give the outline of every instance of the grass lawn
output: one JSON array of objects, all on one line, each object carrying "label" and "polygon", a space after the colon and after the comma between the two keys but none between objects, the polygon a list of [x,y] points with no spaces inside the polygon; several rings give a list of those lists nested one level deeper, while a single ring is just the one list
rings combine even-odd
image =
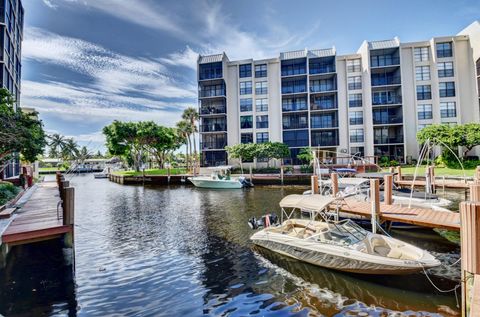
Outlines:
[{"label": "grass lawn", "polygon": [[[167,169],[146,169],[144,174],[150,176],[155,175],[167,175]],[[116,175],[129,176],[142,176],[142,172],[137,172],[132,170],[130,171],[116,171],[112,173]],[[185,174],[187,170],[183,169],[177,168],[173,168],[169,170],[171,175]]]},{"label": "grass lawn", "polygon": [[[435,167],[435,176],[452,176],[463,177],[464,175],[463,171],[460,169],[453,169],[445,167]],[[413,175],[415,172],[415,167],[403,167],[402,165],[401,172],[402,170],[402,175]],[[425,174],[425,166],[422,166],[418,168],[417,172],[417,176],[424,176]],[[474,176],[475,169],[466,169],[464,174],[468,177],[470,177]],[[384,169],[383,171],[388,171],[388,169]]]}]

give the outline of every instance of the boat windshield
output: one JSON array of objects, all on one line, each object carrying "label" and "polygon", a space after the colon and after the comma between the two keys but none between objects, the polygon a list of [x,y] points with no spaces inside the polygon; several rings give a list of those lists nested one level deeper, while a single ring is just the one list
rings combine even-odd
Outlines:
[{"label": "boat windshield", "polygon": [[368,231],[362,228],[351,220],[347,219],[339,222],[331,222],[328,224],[328,228],[325,228],[317,235],[319,240],[323,242],[332,242],[336,244],[350,245],[355,244],[363,240],[368,235]]}]

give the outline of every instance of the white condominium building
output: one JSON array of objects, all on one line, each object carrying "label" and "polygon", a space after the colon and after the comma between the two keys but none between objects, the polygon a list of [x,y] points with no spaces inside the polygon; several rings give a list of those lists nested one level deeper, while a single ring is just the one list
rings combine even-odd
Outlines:
[{"label": "white condominium building", "polygon": [[477,20],[457,35],[433,38],[427,41],[403,43],[397,38],[380,41],[365,41],[355,54],[337,55],[335,48],[282,52],[278,57],[260,60],[247,59],[231,62],[225,53],[198,57],[199,110],[200,116],[200,146],[202,167],[228,164],[228,158],[224,146],[242,143],[283,142],[289,146],[292,157],[284,159],[286,164],[300,164],[297,155],[302,148],[314,147],[339,153],[359,153],[363,156],[387,157],[404,163],[418,156],[419,146],[416,140],[416,131],[430,124],[457,124],[480,121],[479,99],[480,73],[480,24]]}]

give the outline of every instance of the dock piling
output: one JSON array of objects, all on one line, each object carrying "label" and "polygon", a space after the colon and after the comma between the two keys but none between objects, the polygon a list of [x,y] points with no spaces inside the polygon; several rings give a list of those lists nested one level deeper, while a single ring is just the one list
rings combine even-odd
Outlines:
[{"label": "dock piling", "polygon": [[377,179],[371,179],[370,182],[370,191],[371,211],[371,215],[372,233],[376,233],[376,226],[378,219],[378,218],[380,211],[380,205],[379,184],[379,180]]},{"label": "dock piling", "polygon": [[312,175],[311,178],[311,193],[314,194],[318,194],[319,192],[318,176],[316,175]]},{"label": "dock piling", "polygon": [[387,205],[392,205],[393,201],[392,195],[393,183],[393,175],[385,175],[384,178],[384,194],[385,198],[384,199],[384,203]]},{"label": "dock piling", "polygon": [[332,189],[332,196],[335,197],[337,196],[338,192],[338,174],[334,172],[335,173],[331,173]]}]

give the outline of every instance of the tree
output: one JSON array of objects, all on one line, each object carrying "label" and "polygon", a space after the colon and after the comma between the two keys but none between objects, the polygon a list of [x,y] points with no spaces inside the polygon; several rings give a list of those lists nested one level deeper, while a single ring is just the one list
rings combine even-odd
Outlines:
[{"label": "tree", "polygon": [[50,141],[48,144],[50,148],[49,157],[53,158],[57,158],[60,157],[63,150],[66,145],[66,141],[65,137],[57,133],[53,133],[55,134],[49,135],[47,137]]},{"label": "tree", "polygon": [[43,123],[37,118],[36,113],[23,113],[19,107],[15,111],[15,101],[7,89],[0,89],[0,173],[8,165],[8,161],[12,158],[14,154],[20,152],[26,161],[35,161],[37,156],[43,153],[43,150],[46,144],[45,135],[43,128]]},{"label": "tree", "polygon": [[178,141],[178,138],[176,129],[157,125],[151,132],[152,138],[149,143],[149,149],[150,153],[154,156],[160,168],[164,168],[164,164],[169,158],[169,154],[179,147],[180,145]]},{"label": "tree", "polygon": [[78,144],[75,142],[73,138],[70,138],[66,139],[64,148],[62,150],[61,154],[63,159],[66,160],[72,160],[76,159],[79,155],[79,153]]},{"label": "tree", "polygon": [[84,161],[90,158],[91,156],[86,146],[82,146],[80,150],[79,150],[76,158],[82,163],[86,162]]},{"label": "tree", "polygon": [[115,120],[113,123],[103,128],[103,132],[106,137],[106,145],[110,154],[120,156],[125,158],[128,164],[133,166],[136,171],[140,171],[140,166],[143,161],[144,153],[143,154],[144,144],[141,143],[141,138],[137,137],[139,127],[137,123],[129,122],[123,122]]},{"label": "tree", "polygon": [[266,143],[257,144],[258,149],[257,150],[257,157],[267,159],[267,165],[269,168],[269,161],[272,159],[282,159],[289,156],[290,155],[290,151],[287,145],[281,142],[264,142]]},{"label": "tree", "polygon": [[184,120],[182,120],[176,123],[178,134],[183,143],[186,145],[186,163],[187,171],[190,167],[190,160],[189,149],[191,149],[189,134],[190,136],[190,127],[188,122]]},{"label": "tree", "polygon": [[190,108],[185,109],[182,115],[182,119],[188,122],[189,124],[189,130],[193,136],[193,153],[194,161],[196,164],[197,156],[196,135],[197,132],[198,134],[197,122],[199,119],[199,115],[198,111],[194,108],[192,107],[188,107]]},{"label": "tree", "polygon": [[458,130],[456,134],[462,136],[462,141],[459,145],[464,147],[463,156],[464,158],[468,153],[468,152],[472,150],[475,146],[480,145],[480,124],[476,123],[466,123],[468,124],[454,126],[455,129]]},{"label": "tree", "polygon": [[312,149],[308,147],[304,147],[306,148],[302,148],[297,156],[297,158],[301,161],[306,165],[306,164],[311,165],[314,159],[314,155]]}]

